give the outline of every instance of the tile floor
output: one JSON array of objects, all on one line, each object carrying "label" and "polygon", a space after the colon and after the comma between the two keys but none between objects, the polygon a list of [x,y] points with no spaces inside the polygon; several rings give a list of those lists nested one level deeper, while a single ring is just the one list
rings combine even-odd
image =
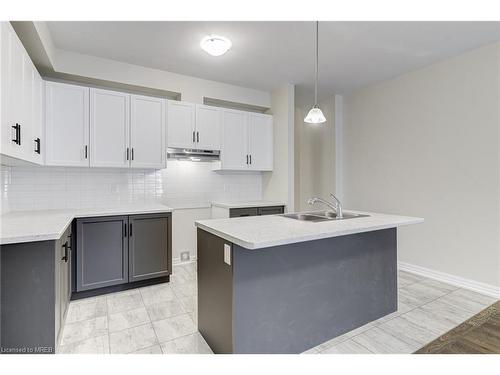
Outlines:
[{"label": "tile floor", "polygon": [[[103,353],[167,354],[176,353],[208,354],[213,353],[197,330],[196,263],[175,265],[170,283],[168,283],[79,300],[71,302],[62,335],[58,353]],[[369,353],[411,353],[433,340],[494,302],[494,298],[399,270],[399,306],[397,312],[342,335],[305,352],[316,354]]]}]

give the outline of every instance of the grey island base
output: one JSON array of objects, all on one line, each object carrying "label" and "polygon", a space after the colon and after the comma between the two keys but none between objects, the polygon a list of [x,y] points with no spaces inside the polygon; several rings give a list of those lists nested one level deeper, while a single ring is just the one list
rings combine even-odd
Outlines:
[{"label": "grey island base", "polygon": [[300,353],[333,338],[393,312],[397,310],[397,251],[396,227],[384,229],[250,250],[198,227],[198,324],[200,332],[215,353]]}]

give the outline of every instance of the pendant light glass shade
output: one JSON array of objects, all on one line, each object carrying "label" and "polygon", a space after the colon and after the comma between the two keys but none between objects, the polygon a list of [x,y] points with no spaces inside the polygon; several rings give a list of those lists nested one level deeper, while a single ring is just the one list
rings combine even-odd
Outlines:
[{"label": "pendant light glass shade", "polygon": [[304,120],[306,123],[317,124],[323,123],[326,122],[326,119],[322,112],[320,108],[316,106],[314,106],[308,113]]},{"label": "pendant light glass shade", "polygon": [[321,110],[317,104],[317,97],[318,75],[318,57],[319,53],[318,44],[318,29],[319,23],[320,22],[316,21],[316,59],[315,82],[315,94],[314,105],[308,113],[303,122],[314,124],[318,124],[326,122],[326,119]]}]

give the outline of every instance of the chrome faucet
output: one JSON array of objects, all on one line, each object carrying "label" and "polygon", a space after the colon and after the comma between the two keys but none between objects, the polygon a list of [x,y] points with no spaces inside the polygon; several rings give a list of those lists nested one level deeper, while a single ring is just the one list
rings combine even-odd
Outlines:
[{"label": "chrome faucet", "polygon": [[307,203],[310,205],[313,205],[318,202],[328,206],[330,208],[336,212],[337,219],[338,218],[343,218],[343,212],[341,203],[337,197],[334,194],[330,193],[330,196],[334,199],[335,203],[336,204],[333,204],[321,198],[314,197],[309,199],[308,199]]}]

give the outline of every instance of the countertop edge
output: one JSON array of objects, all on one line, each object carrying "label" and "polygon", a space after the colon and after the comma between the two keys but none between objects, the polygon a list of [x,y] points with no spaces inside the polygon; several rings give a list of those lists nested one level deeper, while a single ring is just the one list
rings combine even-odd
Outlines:
[{"label": "countertop edge", "polygon": [[[71,210],[64,210],[57,212],[53,212],[52,214],[66,214],[68,218],[60,218],[62,223],[64,219],[64,224],[59,227],[58,231],[41,234],[5,236],[0,233],[0,246],[5,245],[33,242],[51,241],[60,239],[64,233],[71,224],[74,219],[84,218],[112,216],[135,215],[161,213],[171,213],[176,209],[166,206],[164,207],[154,207],[136,210],[134,209],[126,210],[119,212],[77,212],[78,210],[71,212]],[[23,211],[15,211],[13,212],[9,212],[3,215],[0,215],[0,219],[10,214],[16,214],[23,213]],[[47,215],[51,215],[50,210],[47,210]],[[31,211],[26,211],[26,213],[33,212]]]},{"label": "countertop edge", "polygon": [[217,236],[218,236],[232,243],[250,250],[256,250],[270,247],[290,244],[304,242],[336,237],[353,234],[369,232],[370,231],[380,230],[422,223],[424,222],[424,218],[413,218],[409,219],[407,216],[407,221],[398,223],[388,223],[369,226],[362,228],[344,230],[331,233],[326,233],[310,235],[305,235],[301,237],[265,242],[247,242],[207,226],[197,221],[195,222],[195,226]]}]

